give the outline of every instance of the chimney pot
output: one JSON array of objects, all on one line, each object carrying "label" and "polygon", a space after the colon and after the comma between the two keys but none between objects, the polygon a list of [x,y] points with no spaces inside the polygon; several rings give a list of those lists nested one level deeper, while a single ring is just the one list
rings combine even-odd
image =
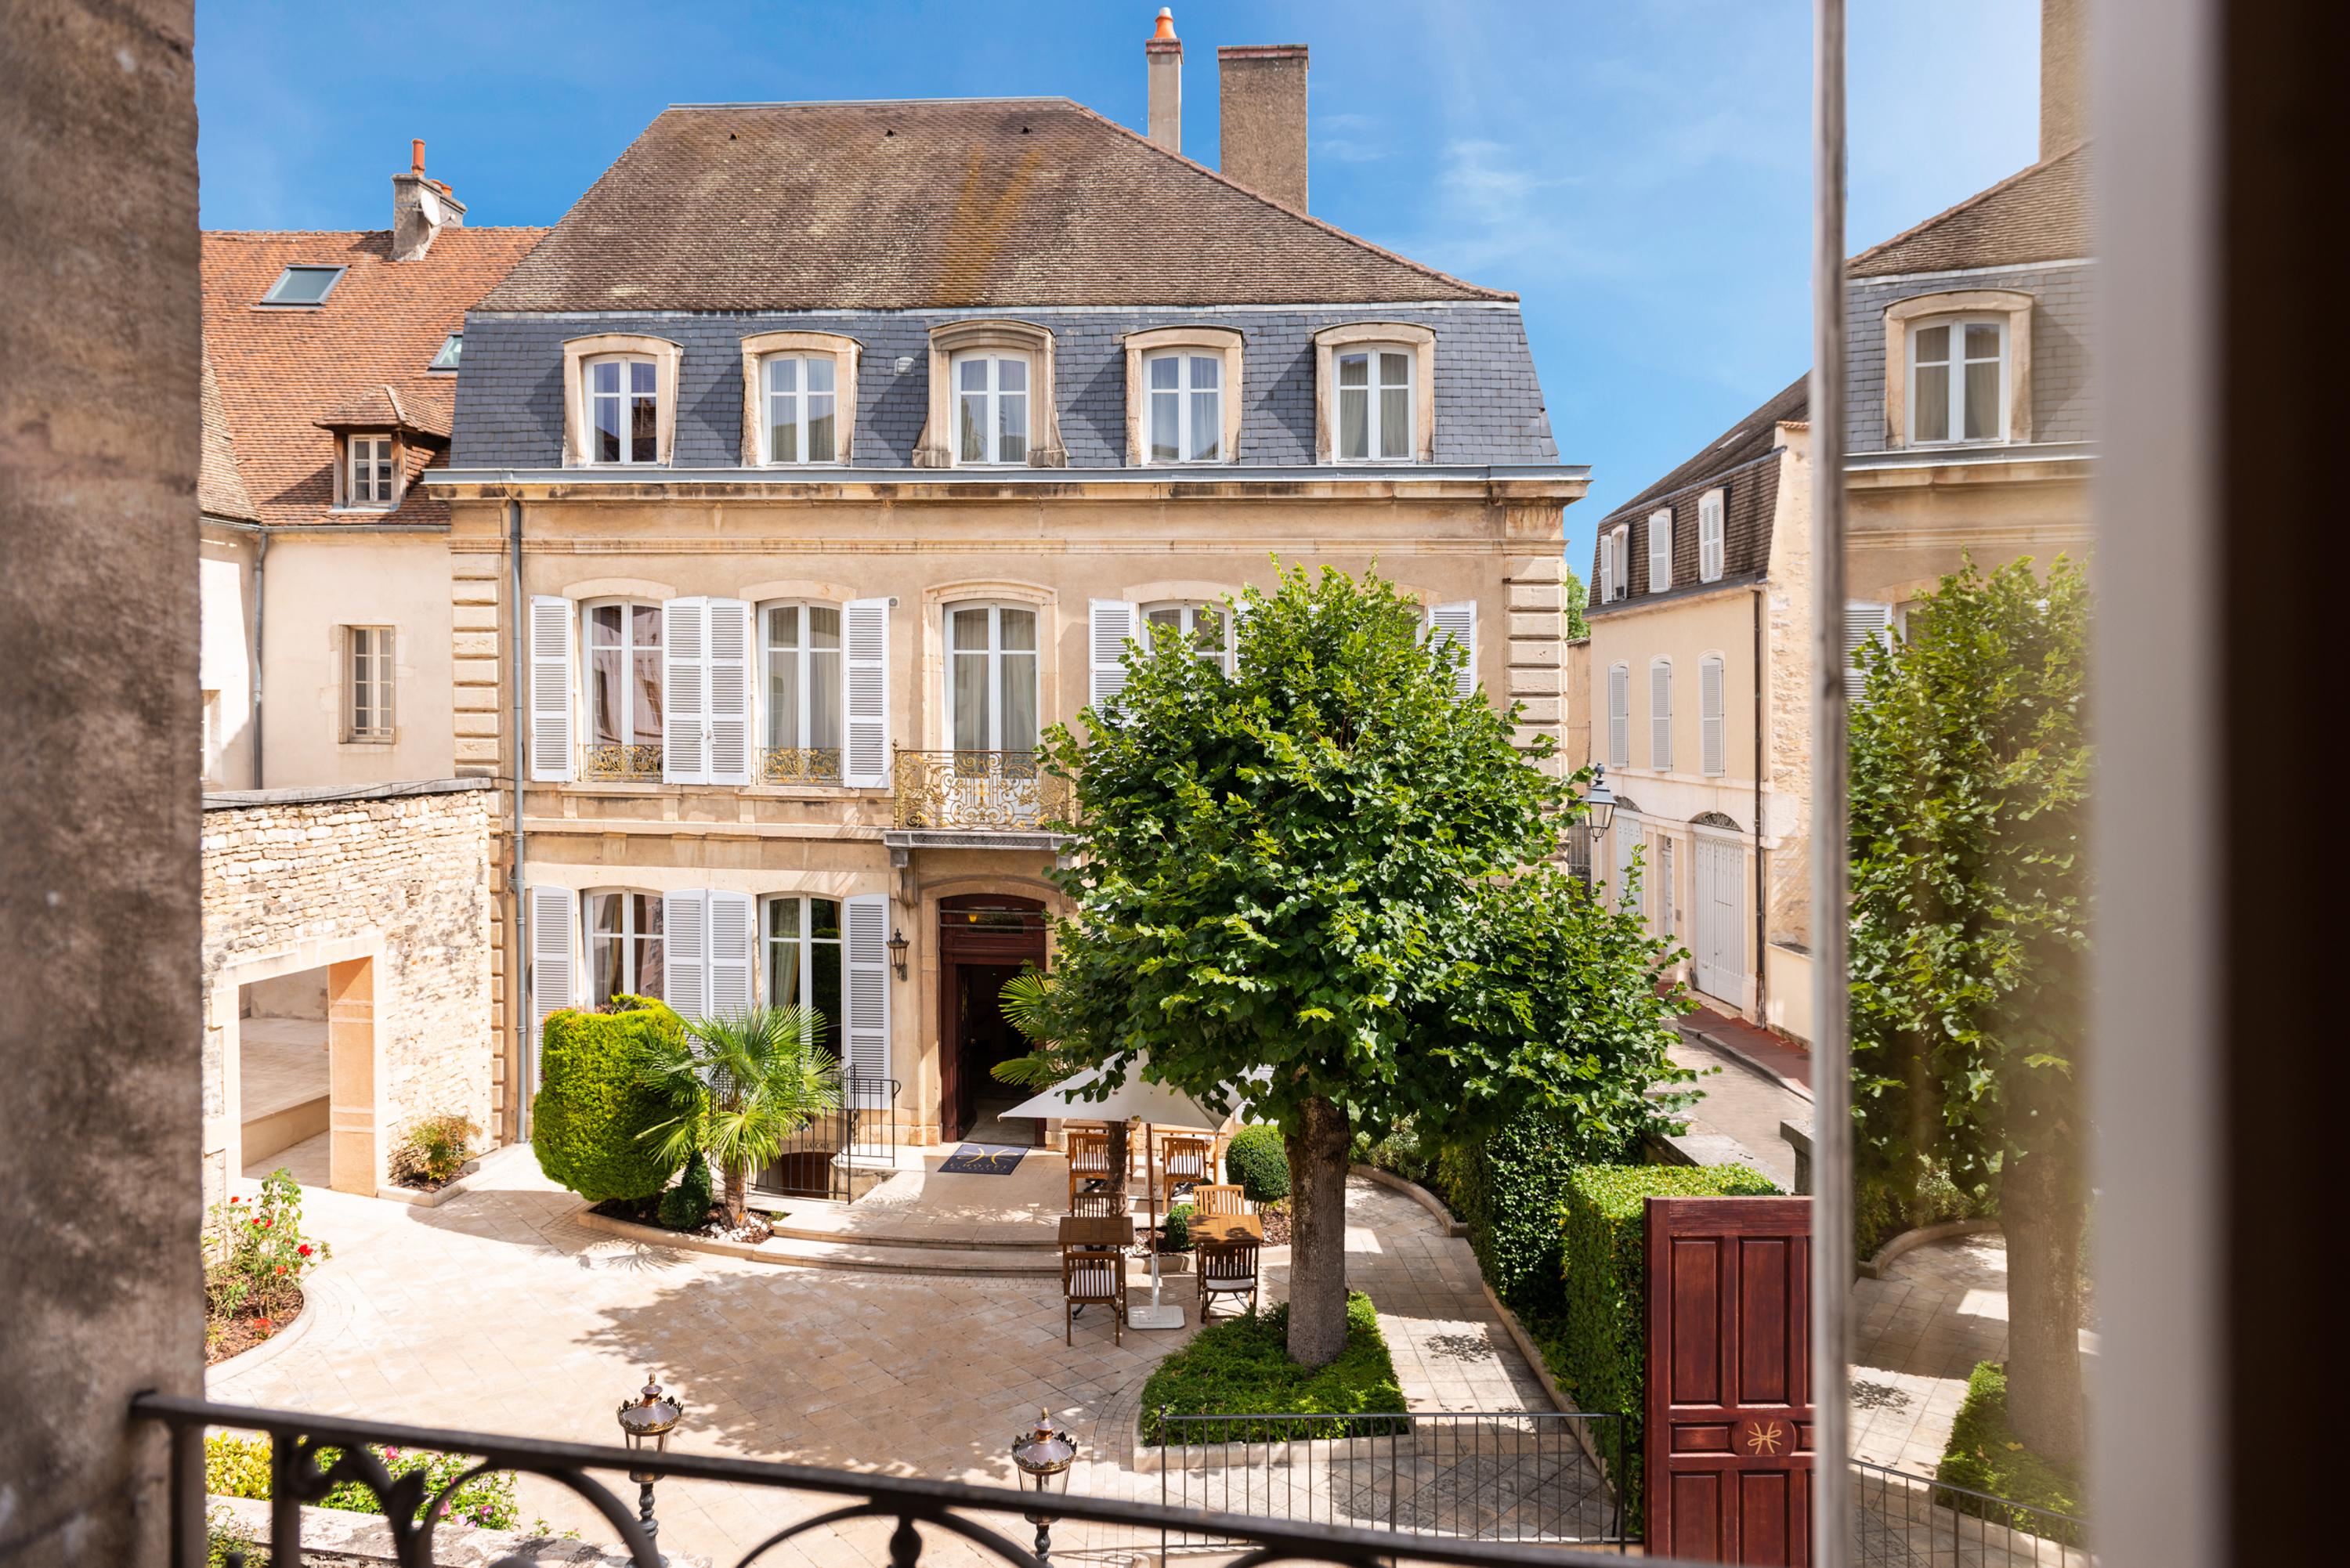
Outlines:
[{"label": "chimney pot", "polygon": [[390,259],[399,263],[424,258],[442,229],[462,226],[465,208],[446,185],[425,176],[424,140],[411,140],[411,168],[392,177],[394,202]]},{"label": "chimney pot", "polygon": [[1304,212],[1307,206],[1307,47],[1302,44],[1219,47],[1222,171],[1234,182],[1284,204]]},{"label": "chimney pot", "polygon": [[1160,8],[1153,36],[1146,42],[1148,97],[1148,140],[1170,152],[1180,154],[1181,129],[1181,77],[1182,46],[1176,35],[1170,8]]},{"label": "chimney pot", "polygon": [[424,175],[426,167],[425,157],[425,142],[423,139],[411,139],[411,172],[419,176]]}]

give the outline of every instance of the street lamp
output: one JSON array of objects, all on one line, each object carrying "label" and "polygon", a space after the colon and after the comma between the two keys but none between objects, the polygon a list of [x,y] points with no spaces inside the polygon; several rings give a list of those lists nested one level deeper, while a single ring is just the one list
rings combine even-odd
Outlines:
[{"label": "street lamp", "polygon": [[[665,1453],[668,1438],[684,1415],[682,1401],[665,1395],[649,1371],[648,1381],[638,1398],[621,1402],[616,1414],[628,1449],[637,1452]],[[659,1478],[657,1471],[631,1469],[628,1476],[639,1485],[639,1521],[650,1542],[657,1538],[658,1525],[654,1517],[654,1484]]]},{"label": "street lamp", "polygon": [[[1040,1497],[1066,1491],[1067,1475],[1077,1450],[1070,1433],[1054,1428],[1048,1410],[1041,1408],[1035,1428],[1015,1435],[1010,1455],[1022,1475]],[[1031,1511],[1023,1516],[1036,1527],[1035,1553],[1039,1564],[1049,1564],[1049,1531],[1053,1514]]]},{"label": "street lamp", "polygon": [[897,977],[901,980],[907,977],[906,957],[910,943],[899,929],[893,927],[892,934],[885,945],[890,955]]},{"label": "street lamp", "polygon": [[1605,783],[1605,764],[1595,764],[1591,784],[1583,800],[1586,813],[1586,826],[1595,842],[1607,835],[1611,825],[1616,805],[1615,797]]}]

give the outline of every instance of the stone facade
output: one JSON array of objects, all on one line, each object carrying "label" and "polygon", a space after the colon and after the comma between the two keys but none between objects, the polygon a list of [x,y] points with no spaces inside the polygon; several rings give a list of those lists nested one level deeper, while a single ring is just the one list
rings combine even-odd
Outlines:
[{"label": "stone facade", "polygon": [[490,793],[478,780],[452,780],[344,791],[287,791],[207,796],[203,836],[204,1185],[213,1197],[239,1168],[238,992],[245,983],[312,969],[327,968],[337,1188],[373,1192],[400,1132],[421,1116],[448,1113],[466,1116],[494,1136],[494,1085],[499,1064],[492,1033]]}]

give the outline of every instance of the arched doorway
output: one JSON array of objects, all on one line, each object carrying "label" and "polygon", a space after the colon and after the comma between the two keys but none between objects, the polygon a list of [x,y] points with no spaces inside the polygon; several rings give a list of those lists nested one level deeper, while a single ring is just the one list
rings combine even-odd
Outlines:
[{"label": "arched doorway", "polygon": [[1043,1124],[1024,1118],[1006,1125],[994,1113],[1028,1096],[991,1076],[994,1064],[1026,1053],[1028,1045],[1001,1012],[1002,986],[1025,968],[1043,969],[1045,960],[1045,911],[1042,900],[1013,895],[974,894],[946,897],[940,903],[939,954],[941,968],[941,1128],[949,1142],[976,1137],[989,1142],[1037,1143]]}]

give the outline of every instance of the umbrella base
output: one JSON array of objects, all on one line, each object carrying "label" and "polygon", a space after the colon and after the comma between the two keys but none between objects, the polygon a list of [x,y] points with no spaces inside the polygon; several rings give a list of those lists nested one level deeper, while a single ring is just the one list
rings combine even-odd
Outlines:
[{"label": "umbrella base", "polygon": [[1128,1305],[1126,1315],[1126,1326],[1132,1329],[1153,1330],[1174,1330],[1183,1328],[1185,1322],[1185,1313],[1181,1306],[1174,1303],[1156,1304],[1139,1303]]}]

